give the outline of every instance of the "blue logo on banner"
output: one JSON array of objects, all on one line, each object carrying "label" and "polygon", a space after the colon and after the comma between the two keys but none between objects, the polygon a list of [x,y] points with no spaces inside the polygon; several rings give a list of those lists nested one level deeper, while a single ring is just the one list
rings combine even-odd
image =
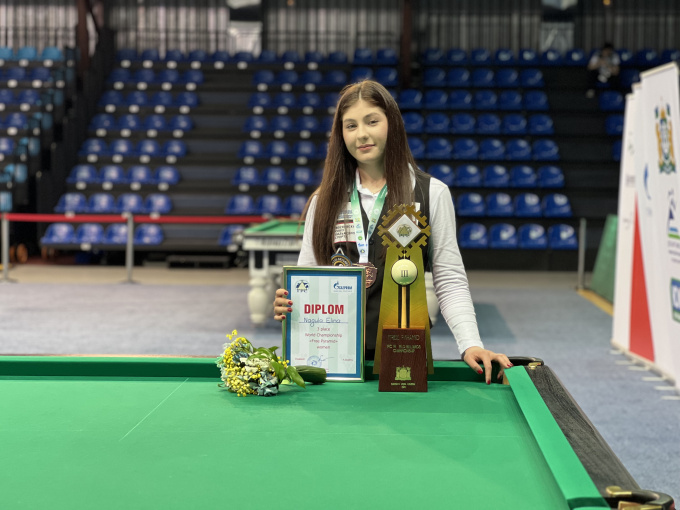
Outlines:
[{"label": "blue logo on banner", "polygon": [[680,322],[680,280],[671,279],[671,298],[673,319]]},{"label": "blue logo on banner", "polygon": [[299,292],[306,292],[309,288],[309,284],[307,281],[301,280],[297,282],[296,287],[296,291]]}]

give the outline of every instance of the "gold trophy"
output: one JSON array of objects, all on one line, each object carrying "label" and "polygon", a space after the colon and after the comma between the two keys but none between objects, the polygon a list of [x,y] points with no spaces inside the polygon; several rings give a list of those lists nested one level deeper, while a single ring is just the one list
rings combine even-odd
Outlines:
[{"label": "gold trophy", "polygon": [[373,373],[379,375],[379,391],[416,392],[427,391],[427,373],[434,373],[430,335],[430,324],[426,298],[422,249],[426,246],[431,231],[426,219],[413,205],[397,205],[387,213],[378,227],[378,233],[387,249],[384,272],[390,274],[391,278],[384,277]]}]

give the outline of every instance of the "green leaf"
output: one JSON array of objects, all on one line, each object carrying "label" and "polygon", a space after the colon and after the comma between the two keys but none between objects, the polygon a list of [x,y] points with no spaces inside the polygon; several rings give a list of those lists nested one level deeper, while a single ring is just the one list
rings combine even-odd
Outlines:
[{"label": "green leaf", "polygon": [[287,366],[287,374],[293,382],[294,382],[298,385],[304,388],[305,387],[305,383],[295,367],[291,366]]},{"label": "green leaf", "polygon": [[271,365],[274,370],[279,381],[283,381],[284,380],[286,376],[286,372],[282,364],[279,363],[272,360]]}]

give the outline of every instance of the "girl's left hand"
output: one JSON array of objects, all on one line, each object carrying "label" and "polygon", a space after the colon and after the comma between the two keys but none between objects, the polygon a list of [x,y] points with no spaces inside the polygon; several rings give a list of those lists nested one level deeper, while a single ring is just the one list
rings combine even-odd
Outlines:
[{"label": "girl's left hand", "polygon": [[[470,347],[465,351],[463,359],[473,370],[480,374],[485,373],[486,384],[490,384],[492,372],[492,362],[498,363],[500,367],[498,375],[498,379],[502,381],[505,368],[509,368],[513,366],[506,355],[498,353],[479,347]],[[480,362],[484,367],[484,372],[480,366]]]}]

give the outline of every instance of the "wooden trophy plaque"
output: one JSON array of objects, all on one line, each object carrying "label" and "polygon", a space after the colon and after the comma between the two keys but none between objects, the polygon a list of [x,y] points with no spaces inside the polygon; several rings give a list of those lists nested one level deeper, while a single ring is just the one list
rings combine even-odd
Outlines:
[{"label": "wooden trophy plaque", "polygon": [[427,392],[427,364],[425,330],[421,328],[390,328],[383,331],[381,360],[382,364],[379,379],[379,391],[404,392]]}]

